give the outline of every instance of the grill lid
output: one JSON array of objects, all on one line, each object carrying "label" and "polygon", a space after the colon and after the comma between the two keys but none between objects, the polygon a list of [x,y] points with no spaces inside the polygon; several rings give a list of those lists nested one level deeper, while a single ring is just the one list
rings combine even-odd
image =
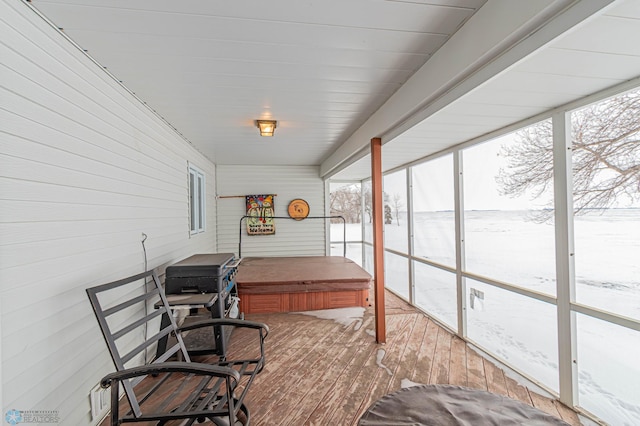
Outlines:
[{"label": "grill lid", "polygon": [[223,274],[226,266],[234,260],[234,253],[217,253],[215,254],[199,254],[193,255],[166,268],[166,278],[207,277],[217,277]]}]

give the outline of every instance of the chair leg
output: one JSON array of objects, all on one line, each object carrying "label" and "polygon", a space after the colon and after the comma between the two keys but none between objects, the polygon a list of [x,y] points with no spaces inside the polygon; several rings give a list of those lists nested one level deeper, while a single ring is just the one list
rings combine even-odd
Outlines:
[{"label": "chair leg", "polygon": [[250,413],[248,407],[243,403],[242,403],[238,412],[238,420],[242,426],[249,426],[250,422]]},{"label": "chair leg", "polygon": [[224,419],[217,417],[210,417],[209,419],[217,426],[250,426],[250,413],[248,408],[243,402],[239,409],[237,414],[237,418],[234,425],[230,425],[228,420],[225,417]]}]

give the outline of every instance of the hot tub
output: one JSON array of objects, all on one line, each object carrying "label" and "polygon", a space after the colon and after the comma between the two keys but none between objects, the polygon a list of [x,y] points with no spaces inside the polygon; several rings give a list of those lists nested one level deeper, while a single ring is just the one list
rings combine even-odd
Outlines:
[{"label": "hot tub", "polygon": [[349,259],[337,256],[301,256],[299,257],[250,257],[242,259],[235,279],[240,299],[240,311],[246,314],[257,313],[292,312],[360,306],[368,306],[368,302],[371,277],[366,271]]}]

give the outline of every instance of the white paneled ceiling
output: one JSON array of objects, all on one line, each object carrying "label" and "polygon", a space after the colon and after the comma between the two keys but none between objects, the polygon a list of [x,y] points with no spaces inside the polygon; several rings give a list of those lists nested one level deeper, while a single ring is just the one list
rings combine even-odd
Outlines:
[{"label": "white paneled ceiling", "polygon": [[[349,138],[397,95],[399,89],[423,67],[474,19],[477,11],[494,10],[515,0],[415,0],[399,1],[371,0],[276,0],[200,1],[151,0],[31,0],[31,4],[175,128],[216,164],[319,165],[349,143]],[[640,1],[636,0],[594,1],[602,9],[590,17],[463,95],[431,112],[425,120],[392,140],[384,140],[383,168],[391,169],[601,90],[640,76]],[[369,157],[359,153],[360,159],[332,176],[341,179],[361,179],[370,175]],[[279,121],[274,138],[260,137],[253,121],[262,117]],[[538,0],[549,10],[561,11],[580,2],[570,0]],[[493,21],[484,17],[487,33],[510,17],[496,16]],[[530,7],[528,0],[519,0],[522,8]],[[530,34],[520,36],[525,43]],[[453,51],[452,61],[459,59]]]},{"label": "white paneled ceiling", "polygon": [[[203,153],[218,164],[278,164],[317,165],[389,98],[486,0],[385,1],[375,0],[274,1],[254,0],[222,1],[172,0],[33,0],[31,4],[181,133]],[[278,127],[273,138],[259,137],[254,119],[277,119]]]}]

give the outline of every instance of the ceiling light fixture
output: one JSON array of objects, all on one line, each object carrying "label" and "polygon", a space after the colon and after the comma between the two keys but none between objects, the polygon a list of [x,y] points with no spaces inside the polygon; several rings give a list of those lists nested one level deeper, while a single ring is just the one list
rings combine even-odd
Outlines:
[{"label": "ceiling light fixture", "polygon": [[260,135],[263,136],[273,136],[276,127],[277,121],[273,120],[256,120],[256,124],[257,126],[260,130]]}]

